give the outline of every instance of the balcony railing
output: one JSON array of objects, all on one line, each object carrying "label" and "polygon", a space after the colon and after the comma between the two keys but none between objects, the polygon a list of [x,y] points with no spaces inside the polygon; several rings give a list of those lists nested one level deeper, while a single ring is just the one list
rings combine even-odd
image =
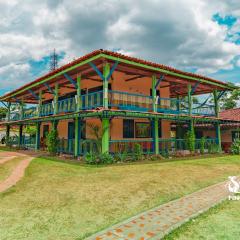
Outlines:
[{"label": "balcony railing", "polygon": [[109,91],[109,106],[119,108],[117,109],[125,110],[136,111],[147,112],[152,110],[153,109],[152,98],[151,96],[148,96],[140,94],[131,93],[116,91]]},{"label": "balcony railing", "polygon": [[[108,101],[109,108],[123,110],[142,112],[149,112],[153,111],[153,101],[151,96],[144,95],[140,94],[116,91],[109,90]],[[159,113],[176,114],[188,114],[188,105],[187,101],[183,99],[179,100],[174,98],[157,98],[157,110]],[[86,110],[95,109],[98,107],[103,107],[103,91],[99,91],[97,92],[81,95],[81,103],[80,110]],[[64,113],[75,112],[77,109],[77,97],[72,97],[57,101],[58,109],[57,113]],[[214,106],[205,104],[194,103],[192,109],[192,114],[197,115],[214,116],[215,114]],[[53,102],[42,104],[40,111],[40,116],[46,116],[54,114],[54,106]],[[24,119],[38,117],[38,107],[32,107],[27,109],[24,109],[22,117]],[[10,114],[10,120],[20,120],[21,116],[20,111],[16,111]]]}]

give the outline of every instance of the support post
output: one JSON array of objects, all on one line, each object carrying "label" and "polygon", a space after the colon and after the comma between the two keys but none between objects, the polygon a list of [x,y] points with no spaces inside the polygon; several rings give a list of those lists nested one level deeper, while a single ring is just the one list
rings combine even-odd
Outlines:
[{"label": "support post", "polygon": [[81,91],[81,75],[78,75],[77,78],[77,111],[80,111],[82,107]]},{"label": "support post", "polygon": [[102,137],[102,153],[109,153],[109,124],[110,126],[109,118],[104,117],[103,119],[102,117],[102,134],[103,132]]},{"label": "support post", "polygon": [[152,100],[153,108],[153,112],[157,112],[156,95],[157,92],[155,87],[156,85],[156,75],[153,75],[152,78]]},{"label": "support post", "polygon": [[[222,151],[221,136],[221,129],[219,121],[217,121],[216,125],[215,123],[216,135],[216,143],[218,146],[218,151],[220,152]],[[214,100],[215,110],[215,114],[218,119],[219,116],[219,103],[218,94],[217,90],[214,90],[213,93]]]},{"label": "support post", "polygon": [[20,147],[21,147],[23,143],[22,139],[23,141],[23,125],[21,125],[23,124],[19,125],[19,132],[18,145]]},{"label": "support post", "polygon": [[221,152],[222,151],[221,140],[221,133],[220,124],[218,121],[215,126],[216,132],[216,143],[218,146],[218,152]]},{"label": "support post", "polygon": [[42,91],[40,91],[39,94],[38,107],[38,117],[41,117],[42,101]]},{"label": "support post", "polygon": [[74,152],[74,156],[77,157],[80,155],[80,149],[81,133],[81,119],[78,117],[76,117],[75,120],[75,137]]},{"label": "support post", "polygon": [[6,143],[5,141],[6,146],[9,146],[10,134],[10,125],[6,125]]},{"label": "support post", "polygon": [[[192,116],[192,88],[191,84],[188,84],[188,108],[189,108],[188,110],[189,116]],[[191,119],[189,125],[190,123],[189,128],[189,130],[192,131],[194,131],[193,123],[193,119]]]},{"label": "support post", "polygon": [[10,121],[11,111],[11,102],[8,102],[7,109],[7,121],[9,122]]},{"label": "support post", "polygon": [[192,114],[192,98],[191,91],[192,93],[192,88],[191,84],[188,84],[188,108],[189,106],[188,112],[191,117]]},{"label": "support post", "polygon": [[58,96],[59,90],[59,86],[56,82],[55,86],[54,95],[54,114],[55,116],[58,112]]},{"label": "support post", "polygon": [[214,100],[215,114],[216,117],[219,117],[219,107],[218,94],[217,90],[214,90],[213,93]]},{"label": "support post", "polygon": [[159,121],[156,117],[153,121],[154,125],[153,123],[154,131],[154,137],[153,135],[154,141],[154,152],[156,155],[159,154]]},{"label": "support post", "polygon": [[35,150],[39,150],[40,148],[40,131],[41,123],[39,122],[37,122],[36,127],[36,137]]},{"label": "support post", "polygon": [[52,123],[52,129],[57,130],[58,122],[58,120],[54,120]]},{"label": "support post", "polygon": [[20,104],[20,120],[23,120],[24,116],[24,109],[23,104],[24,106],[23,101],[21,101]]},{"label": "support post", "polygon": [[106,109],[108,109],[108,76],[110,72],[110,65],[109,63],[105,63],[103,67],[103,75],[104,79],[103,84],[103,107]]}]

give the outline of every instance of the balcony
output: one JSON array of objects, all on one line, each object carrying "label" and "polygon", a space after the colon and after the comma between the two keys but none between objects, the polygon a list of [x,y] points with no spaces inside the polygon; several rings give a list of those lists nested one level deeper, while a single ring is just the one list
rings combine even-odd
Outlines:
[{"label": "balcony", "polygon": [[[116,91],[109,90],[108,99],[108,105],[110,109],[124,110],[140,112],[153,112],[153,101],[151,96],[133,93]],[[189,114],[188,102],[183,99],[179,100],[174,98],[158,98],[156,102],[157,104],[157,113],[174,114]],[[95,109],[98,107],[103,107],[103,91],[99,91],[97,92],[81,95],[81,110],[88,110]],[[77,111],[77,98],[72,97],[61,100],[58,101],[58,109],[57,113],[68,113]],[[15,121],[22,119],[27,119],[34,118],[38,116],[38,107],[32,107],[24,109],[22,114],[20,114],[20,111],[15,111],[10,114],[10,120]],[[214,105],[203,104],[197,103],[193,103],[192,112],[193,115],[206,116],[214,116],[215,114]],[[54,114],[54,106],[53,102],[42,104],[40,111],[40,116],[48,116]]]}]

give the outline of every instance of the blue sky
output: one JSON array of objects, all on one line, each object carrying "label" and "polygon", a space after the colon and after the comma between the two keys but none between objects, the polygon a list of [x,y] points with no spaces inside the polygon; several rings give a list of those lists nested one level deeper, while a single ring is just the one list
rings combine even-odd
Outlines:
[{"label": "blue sky", "polygon": [[49,71],[49,55],[55,47],[60,56],[59,65],[62,65],[76,58],[93,50],[102,48],[112,50],[118,50],[123,53],[172,66],[181,69],[195,72],[221,80],[240,84],[240,4],[238,0],[224,0],[220,1],[214,0],[171,0],[167,1],[145,0],[139,0],[138,3],[125,0],[115,1],[107,0],[103,2],[99,0],[79,1],[65,0],[22,1],[18,0],[0,1],[0,12],[1,16],[0,23],[0,91],[1,95],[41,76]]}]

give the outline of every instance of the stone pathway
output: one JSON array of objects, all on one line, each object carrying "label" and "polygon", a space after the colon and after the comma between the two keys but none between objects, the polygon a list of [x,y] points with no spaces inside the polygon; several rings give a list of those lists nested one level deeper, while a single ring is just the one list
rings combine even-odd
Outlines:
[{"label": "stone pathway", "polygon": [[228,181],[224,181],[226,182],[219,183],[203,189],[181,198],[159,206],[159,207],[150,210],[140,214],[121,223],[113,226],[86,239],[91,240],[128,240],[132,239],[137,240],[156,239],[160,239],[174,229],[178,227],[191,218],[206,210],[220,202],[228,197],[229,193],[226,186]]},{"label": "stone pathway", "polygon": [[25,157],[16,167],[8,178],[1,182],[0,183],[0,192],[2,192],[13,186],[24,176],[25,170],[27,168],[31,161],[34,157],[30,157],[27,155],[15,152],[1,152],[0,155],[1,159],[2,158],[0,163],[2,164],[18,156]]}]

